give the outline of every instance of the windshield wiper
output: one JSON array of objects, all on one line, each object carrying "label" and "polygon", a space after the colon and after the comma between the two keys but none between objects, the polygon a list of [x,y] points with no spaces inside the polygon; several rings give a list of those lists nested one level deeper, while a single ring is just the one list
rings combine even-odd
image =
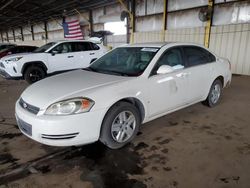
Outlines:
[{"label": "windshield wiper", "polygon": [[98,70],[91,67],[86,67],[88,68],[83,68],[83,70],[91,71],[100,73],[109,74],[117,75],[124,76],[131,76],[127,74],[122,72],[111,70]]},{"label": "windshield wiper", "polygon": [[122,72],[111,70],[107,70],[107,72],[113,73],[117,75],[126,76],[130,76],[127,74]]}]

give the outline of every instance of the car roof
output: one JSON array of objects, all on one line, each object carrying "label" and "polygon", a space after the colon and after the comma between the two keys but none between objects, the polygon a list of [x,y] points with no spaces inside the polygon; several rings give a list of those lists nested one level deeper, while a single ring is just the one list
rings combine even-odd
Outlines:
[{"label": "car roof", "polygon": [[69,42],[92,42],[88,40],[59,40],[55,41],[51,41],[56,43]]},{"label": "car roof", "polygon": [[14,48],[23,47],[35,47],[37,46],[24,45],[17,45],[19,46],[14,46]]},{"label": "car roof", "polygon": [[141,43],[127,44],[123,46],[119,46],[122,47],[151,47],[162,48],[163,46],[171,44],[171,45],[175,46],[179,46],[184,45],[182,46],[188,45],[193,46],[197,46],[205,48],[204,46],[196,43],[186,42],[152,42],[148,43]]},{"label": "car roof", "polygon": [[137,43],[124,45],[127,47],[155,47],[160,48],[170,43],[171,42],[155,42],[157,43],[153,42],[155,43],[151,42],[153,43]]}]

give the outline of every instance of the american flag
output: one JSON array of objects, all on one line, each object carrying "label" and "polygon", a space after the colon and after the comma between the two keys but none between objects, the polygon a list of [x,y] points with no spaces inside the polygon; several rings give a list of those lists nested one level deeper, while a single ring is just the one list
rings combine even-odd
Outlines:
[{"label": "american flag", "polygon": [[83,35],[81,30],[80,25],[78,20],[73,20],[75,21],[63,22],[64,36],[64,38],[73,39],[83,39]]}]

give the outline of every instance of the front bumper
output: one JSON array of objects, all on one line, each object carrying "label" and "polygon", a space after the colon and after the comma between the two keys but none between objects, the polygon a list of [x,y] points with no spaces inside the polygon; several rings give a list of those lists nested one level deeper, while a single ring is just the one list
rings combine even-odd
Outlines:
[{"label": "front bumper", "polygon": [[1,69],[0,70],[0,76],[1,76],[6,79],[11,79],[12,78],[5,70]]},{"label": "front bumper", "polygon": [[20,106],[19,101],[16,104],[16,116],[19,128],[23,134],[34,140],[43,144],[54,146],[73,146],[82,145],[95,142],[99,139],[100,130],[102,122],[104,116],[106,111],[105,109],[93,112],[89,112],[75,115],[61,116],[35,115]]},{"label": "front bumper", "polygon": [[0,61],[0,76],[4,77],[6,79],[12,79],[17,80],[22,78],[22,75],[19,71],[18,73],[17,65],[15,64],[7,64],[3,62],[5,61]]}]

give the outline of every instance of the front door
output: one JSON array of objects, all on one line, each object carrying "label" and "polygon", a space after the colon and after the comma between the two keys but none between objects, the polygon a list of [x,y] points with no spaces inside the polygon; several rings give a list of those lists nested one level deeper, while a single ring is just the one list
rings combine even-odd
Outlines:
[{"label": "front door", "polygon": [[76,60],[75,54],[72,50],[72,44],[69,42],[65,42],[59,44],[50,51],[50,54],[48,54],[48,59],[50,71],[51,72],[61,71],[75,69],[76,67],[74,66],[75,58]]},{"label": "front door", "polygon": [[[187,78],[186,80],[185,71],[183,57],[181,48],[177,47],[167,49],[165,53],[161,56],[153,69],[151,75],[148,79],[147,83],[149,95],[148,101],[149,109],[149,116],[152,117],[165,113],[181,106],[185,104],[186,100]],[[167,65],[171,66],[174,70],[173,72],[165,74],[158,74],[156,73],[158,69],[162,65]]]}]

